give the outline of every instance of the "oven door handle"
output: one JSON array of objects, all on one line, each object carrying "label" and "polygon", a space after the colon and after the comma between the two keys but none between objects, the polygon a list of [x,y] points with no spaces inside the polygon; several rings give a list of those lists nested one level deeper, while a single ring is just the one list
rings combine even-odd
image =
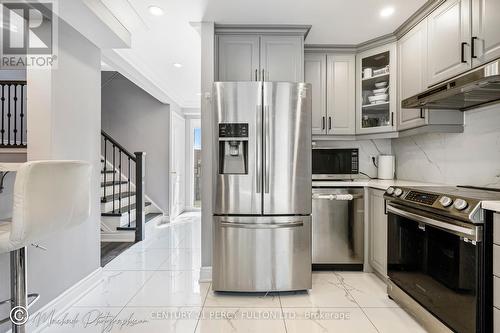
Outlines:
[{"label": "oven door handle", "polygon": [[468,240],[478,242],[482,241],[481,233],[479,231],[480,226],[473,226],[469,227],[461,226],[445,222],[432,218],[418,214],[407,211],[396,207],[392,204],[387,204],[387,211],[396,215],[411,219],[417,222],[432,226],[453,234],[460,236]]}]

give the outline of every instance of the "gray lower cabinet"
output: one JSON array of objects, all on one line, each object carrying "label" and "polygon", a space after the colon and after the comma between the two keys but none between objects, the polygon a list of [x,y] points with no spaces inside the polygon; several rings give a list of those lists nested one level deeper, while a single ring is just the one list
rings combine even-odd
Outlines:
[{"label": "gray lower cabinet", "polygon": [[494,333],[500,333],[500,311],[498,308],[494,308],[494,312],[493,316],[494,322]]},{"label": "gray lower cabinet", "polygon": [[370,188],[368,191],[368,205],[369,241],[369,262],[372,268],[384,277],[387,277],[387,216],[385,212],[385,201],[383,197],[385,191]]},{"label": "gray lower cabinet", "polygon": [[500,57],[500,1],[496,0],[472,0],[472,25],[473,49],[473,66],[478,66]]},{"label": "gray lower cabinet", "polygon": [[470,48],[471,36],[470,0],[447,0],[428,16],[428,84],[432,85],[440,82],[462,73],[466,71],[472,67],[471,62]]},{"label": "gray lower cabinet", "polygon": [[355,55],[351,54],[319,53],[315,52],[305,53],[305,81],[312,84],[312,131],[313,135],[355,135],[355,116]]},{"label": "gray lower cabinet", "polygon": [[293,36],[251,35],[244,34],[242,35],[217,35],[217,50],[216,61],[217,81],[258,81],[262,80],[273,81],[302,82],[304,77],[303,36]]}]

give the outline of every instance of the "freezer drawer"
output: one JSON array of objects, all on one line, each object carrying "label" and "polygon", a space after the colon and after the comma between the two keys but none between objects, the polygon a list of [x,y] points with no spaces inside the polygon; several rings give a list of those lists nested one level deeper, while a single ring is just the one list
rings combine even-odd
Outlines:
[{"label": "freezer drawer", "polygon": [[[354,267],[362,268],[364,256],[364,202],[363,198],[364,190],[357,188],[331,188],[317,189],[313,189],[312,211],[312,249],[313,263],[315,267],[321,265],[346,265],[357,264]],[[338,199],[334,196],[348,194],[352,195],[352,200],[346,200],[346,197],[339,197]]]},{"label": "freezer drawer", "polygon": [[275,217],[216,217],[214,219],[213,239],[214,243],[213,264],[213,291],[220,291],[258,292],[304,290],[312,288],[311,269],[311,216]]}]

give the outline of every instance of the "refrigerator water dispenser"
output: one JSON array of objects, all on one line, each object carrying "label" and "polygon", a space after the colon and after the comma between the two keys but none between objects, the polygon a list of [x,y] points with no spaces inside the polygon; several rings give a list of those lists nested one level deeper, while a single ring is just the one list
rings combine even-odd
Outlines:
[{"label": "refrigerator water dispenser", "polygon": [[219,125],[219,174],[248,174],[248,124],[232,123],[223,123]]}]

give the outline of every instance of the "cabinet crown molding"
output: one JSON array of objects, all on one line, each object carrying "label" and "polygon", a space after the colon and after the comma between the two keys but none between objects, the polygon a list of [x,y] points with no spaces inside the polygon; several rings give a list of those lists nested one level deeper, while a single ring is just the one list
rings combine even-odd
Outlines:
[{"label": "cabinet crown molding", "polygon": [[222,35],[233,34],[242,35],[246,34],[255,35],[274,35],[287,36],[285,35],[294,36],[302,36],[306,38],[312,26],[310,25],[289,25],[257,24],[253,25],[241,24],[219,24],[215,23],[215,35]]}]

